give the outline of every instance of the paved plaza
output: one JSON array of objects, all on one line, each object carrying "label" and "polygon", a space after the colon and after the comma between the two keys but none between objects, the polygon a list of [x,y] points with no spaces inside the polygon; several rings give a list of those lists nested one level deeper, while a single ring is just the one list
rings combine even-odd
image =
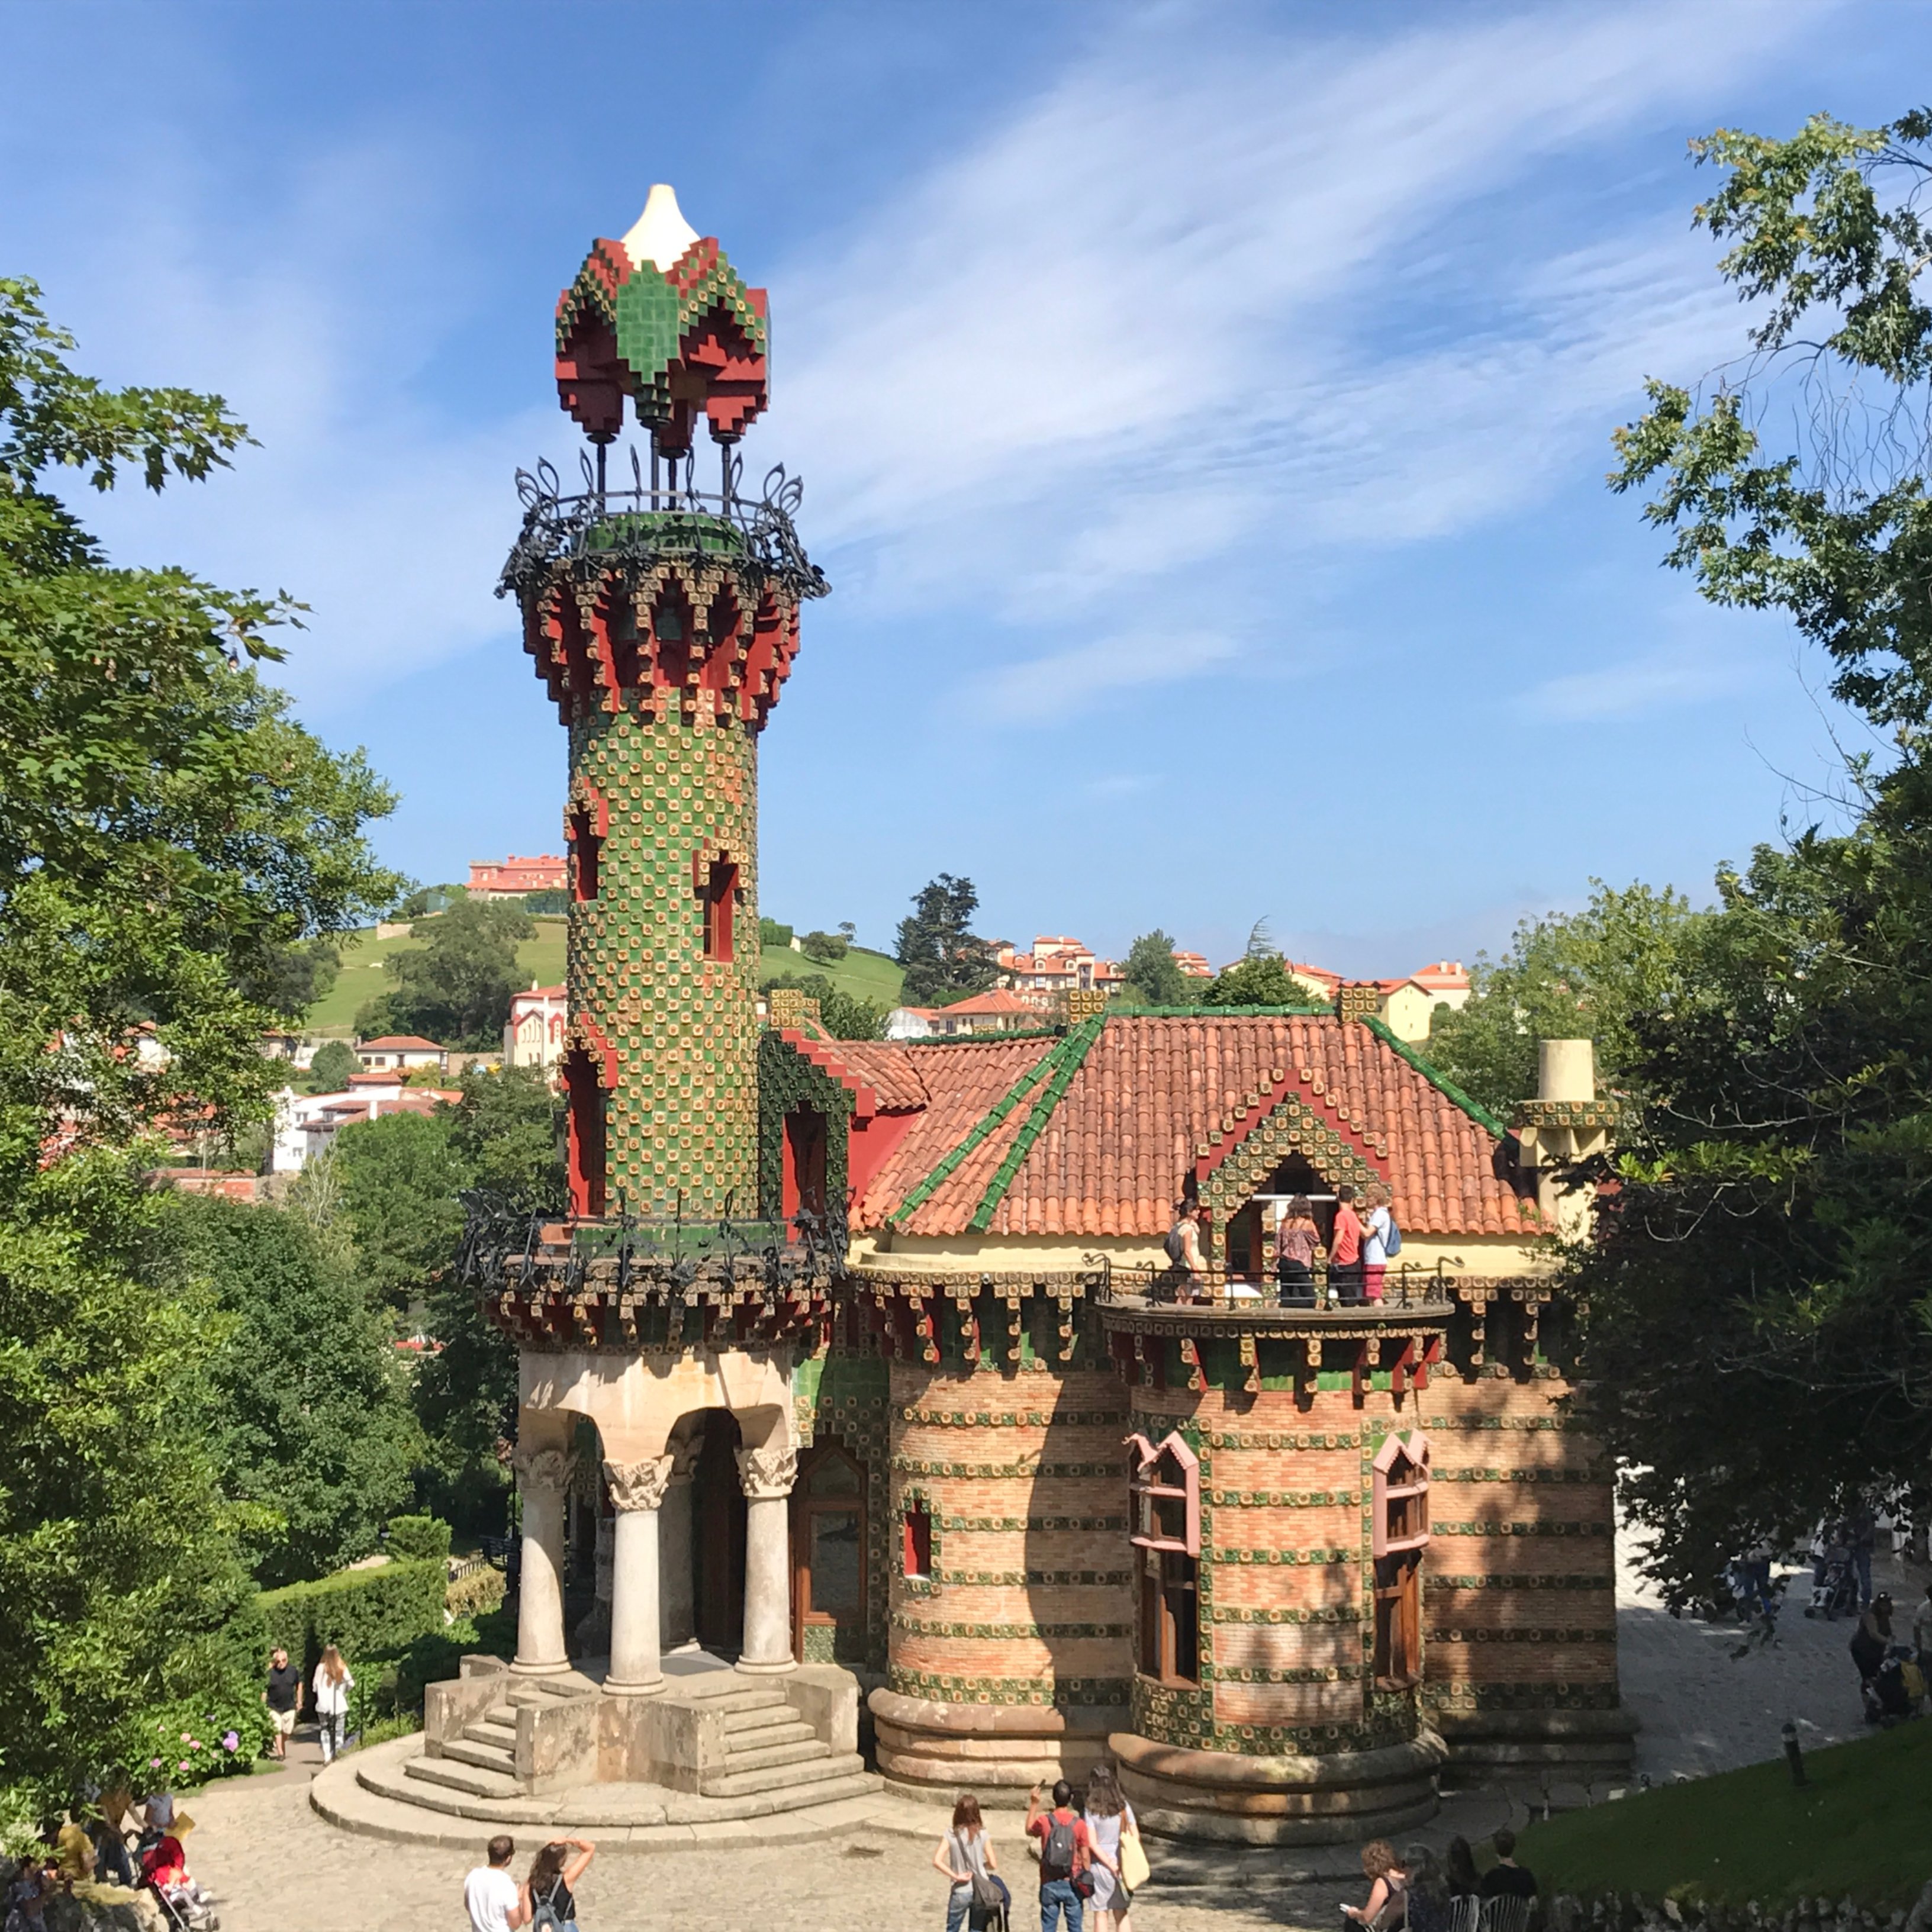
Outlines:
[{"label": "paved plaza", "polygon": [[[874,1822],[816,1842],[764,1843],[756,1824],[700,1849],[645,1853],[610,1850],[594,1863],[579,1894],[584,1932],[806,1932],[944,1924],[944,1885],[928,1863],[944,1815],[898,1803],[882,1808]],[[1851,1625],[1805,1620],[1803,1580],[1795,1580],[1775,1646],[1736,1658],[1737,1628],[1670,1618],[1636,1576],[1624,1551],[1618,1609],[1624,1699],[1641,1720],[1637,1767],[1655,1783],[1776,1756],[1786,1717],[1795,1717],[1809,1746],[1862,1734],[1855,1676],[1845,1651]],[[463,1932],[460,1882],[482,1847],[405,1844],[346,1833],[319,1817],[308,1801],[316,1752],[304,1739],[288,1772],[213,1787],[193,1798],[194,1869],[222,1899],[225,1932]],[[1297,1854],[1168,1850],[1154,1842],[1157,1876],[1134,1914],[1137,1932],[1233,1932],[1287,1926],[1334,1930],[1336,1904],[1360,1892],[1346,1877],[1354,1855],[1347,1847]],[[1454,1828],[1478,1838],[1510,1818],[1520,1825],[1539,1799],[1528,1786],[1509,1794],[1463,1794],[1424,1836],[1439,1844]],[[991,1817],[993,1840],[1023,1905],[1034,1884],[1014,1814]],[[1881,1558],[1874,1579],[1906,1608],[1923,1593],[1927,1574]],[[520,1842],[517,1870],[524,1869],[539,1834]],[[1016,1912],[1016,1932],[1032,1922]]]}]

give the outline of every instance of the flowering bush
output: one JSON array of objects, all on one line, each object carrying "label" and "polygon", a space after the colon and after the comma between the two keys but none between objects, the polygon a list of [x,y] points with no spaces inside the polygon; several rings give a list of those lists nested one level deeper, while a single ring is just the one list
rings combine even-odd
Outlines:
[{"label": "flowering bush", "polygon": [[133,1721],[126,1760],[134,1770],[136,1780],[155,1786],[180,1787],[200,1784],[225,1775],[245,1772],[266,1748],[273,1730],[265,1706],[238,1694],[198,1702],[170,1705]]}]

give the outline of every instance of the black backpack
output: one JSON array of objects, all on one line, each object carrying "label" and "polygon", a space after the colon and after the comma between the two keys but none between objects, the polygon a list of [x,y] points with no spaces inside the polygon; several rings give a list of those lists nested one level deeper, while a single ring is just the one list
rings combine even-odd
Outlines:
[{"label": "black backpack", "polygon": [[1074,1824],[1062,1820],[1056,1813],[1049,1815],[1049,1828],[1042,1850],[1041,1868],[1042,1876],[1050,1879],[1071,1877],[1076,1851]]},{"label": "black backpack", "polygon": [[1186,1250],[1180,1225],[1178,1222],[1171,1229],[1166,1239],[1165,1250],[1170,1263],[1178,1266],[1184,1264],[1186,1259]]}]

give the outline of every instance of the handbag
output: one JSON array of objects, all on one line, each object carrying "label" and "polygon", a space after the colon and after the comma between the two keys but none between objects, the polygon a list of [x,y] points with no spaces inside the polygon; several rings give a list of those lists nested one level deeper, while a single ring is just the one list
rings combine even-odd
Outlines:
[{"label": "handbag", "polygon": [[1120,1840],[1118,1856],[1120,1885],[1130,1894],[1138,1892],[1150,1876],[1149,1864],[1138,1831],[1124,1829]]}]

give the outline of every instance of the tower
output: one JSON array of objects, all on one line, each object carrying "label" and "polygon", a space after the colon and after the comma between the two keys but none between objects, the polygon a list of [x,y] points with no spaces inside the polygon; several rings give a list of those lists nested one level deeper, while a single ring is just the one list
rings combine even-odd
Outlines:
[{"label": "tower", "polygon": [[[798,647],[800,604],[828,587],[800,548],[792,522],[800,486],[775,467],[757,500],[740,496],[736,443],[766,404],[767,298],[741,280],[714,238],[698,237],[662,184],[624,238],[597,240],[556,308],[556,372],[560,403],[588,437],[582,492],[566,496],[549,465],[518,478],[526,515],[500,589],[518,597],[528,649],[568,733],[568,782],[564,826],[569,858],[567,1085],[572,1206],[581,1218],[622,1214],[651,1227],[758,1217],[757,742]],[[608,448],[626,428],[626,408],[650,452],[648,476],[634,445],[628,487],[610,488]],[[716,490],[698,488],[695,444],[700,421],[720,452]]]}]

